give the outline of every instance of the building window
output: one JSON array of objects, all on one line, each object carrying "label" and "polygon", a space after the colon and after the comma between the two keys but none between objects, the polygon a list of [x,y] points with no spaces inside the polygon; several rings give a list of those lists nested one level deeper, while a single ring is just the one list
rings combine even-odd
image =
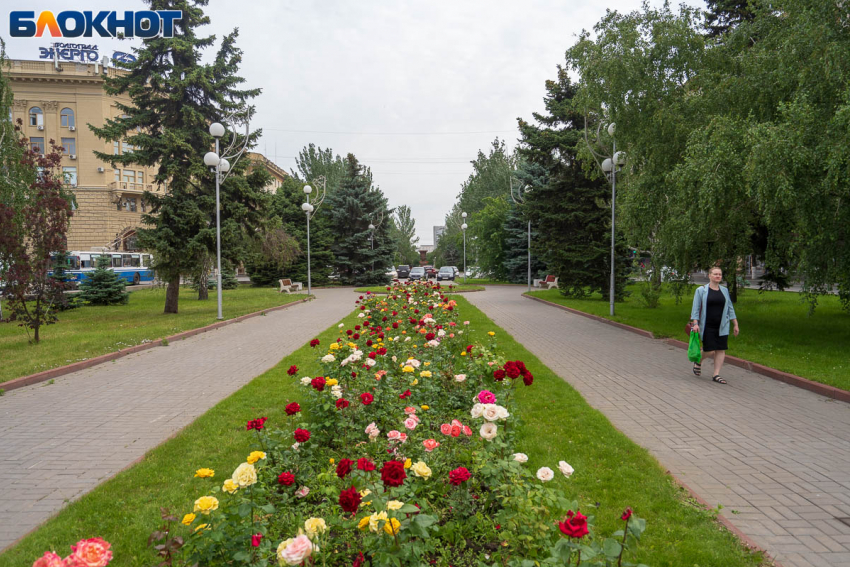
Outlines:
[{"label": "building window", "polygon": [[144,184],[144,172],[142,171],[138,171],[137,174],[137,183],[141,185]]},{"label": "building window", "polygon": [[137,199],[134,197],[125,197],[123,203],[123,207],[124,211],[129,212],[137,212]]},{"label": "building window", "polygon": [[33,151],[39,154],[45,154],[44,137],[30,137],[30,146]]},{"label": "building window", "polygon": [[75,138],[68,138],[62,137],[62,143],[63,149],[65,154],[76,154]]},{"label": "building window", "polygon": [[118,141],[114,141],[113,144],[113,155],[120,155],[120,142]]},{"label": "building window", "polygon": [[140,199],[141,212],[144,213],[148,212],[147,211],[147,203],[143,200],[145,199]]},{"label": "building window", "polygon": [[134,146],[124,141],[123,143],[122,141],[123,147],[123,151],[125,154],[134,152]]},{"label": "building window", "polygon": [[63,175],[65,183],[70,186],[75,187],[77,186],[77,169],[74,165],[74,167],[63,167]]},{"label": "building window", "polygon": [[63,108],[60,114],[60,119],[61,127],[75,127],[75,118],[74,111],[69,108]]},{"label": "building window", "polygon": [[43,126],[44,123],[42,110],[38,107],[32,107],[29,112],[29,126]]},{"label": "building window", "polygon": [[114,181],[117,182],[115,183],[120,182],[120,174],[121,170],[119,169],[114,169]]},{"label": "building window", "polygon": [[135,171],[133,170],[132,170],[127,169],[123,170],[123,176],[122,181],[126,183],[135,183]]}]

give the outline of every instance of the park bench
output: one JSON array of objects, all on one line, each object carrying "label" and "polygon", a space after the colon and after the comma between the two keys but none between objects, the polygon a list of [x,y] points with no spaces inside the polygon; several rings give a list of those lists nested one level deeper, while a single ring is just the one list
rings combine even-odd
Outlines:
[{"label": "park bench", "polygon": [[539,285],[537,286],[543,289],[552,289],[558,287],[558,278],[553,275],[549,275],[543,280],[539,280]]}]

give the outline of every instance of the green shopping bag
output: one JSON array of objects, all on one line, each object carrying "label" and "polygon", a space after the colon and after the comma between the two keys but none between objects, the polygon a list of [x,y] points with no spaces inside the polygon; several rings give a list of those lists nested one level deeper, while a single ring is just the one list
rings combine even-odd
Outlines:
[{"label": "green shopping bag", "polygon": [[699,334],[695,331],[691,331],[690,336],[688,351],[688,359],[692,362],[699,363],[701,359],[701,347],[700,343]]}]

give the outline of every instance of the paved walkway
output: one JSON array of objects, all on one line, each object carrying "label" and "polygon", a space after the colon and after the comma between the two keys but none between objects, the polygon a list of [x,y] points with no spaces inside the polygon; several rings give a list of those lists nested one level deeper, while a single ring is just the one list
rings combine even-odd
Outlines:
[{"label": "paved walkway", "polygon": [[[713,506],[722,503],[724,516],[787,567],[850,566],[850,404],[829,399],[735,367],[723,367],[727,385],[712,384],[709,377],[694,378],[683,350],[522,297],[523,287],[490,287],[485,291],[465,296],[580,392],[591,405],[603,412],[618,429],[652,452],[662,464]],[[747,333],[746,313],[740,313],[742,332]]]},{"label": "paved walkway", "polygon": [[78,498],[130,464],[256,376],[264,372],[351,311],[355,297],[350,289],[315,289],[317,300],[288,308],[179,341],[167,347],[148,350],[55,379],[54,385],[40,384],[7,392],[0,400],[0,551],[61,509],[67,501]]}]

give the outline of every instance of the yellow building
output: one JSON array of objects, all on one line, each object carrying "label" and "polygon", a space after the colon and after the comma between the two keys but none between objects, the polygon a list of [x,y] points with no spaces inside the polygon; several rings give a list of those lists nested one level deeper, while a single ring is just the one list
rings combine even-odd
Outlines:
[{"label": "yellow building", "polygon": [[[94,151],[118,154],[132,151],[132,146],[122,142],[110,143],[97,138],[87,125],[103,126],[106,119],[121,116],[115,102],[130,105],[128,96],[112,97],[103,91],[104,78],[124,71],[91,63],[17,60],[10,60],[5,71],[9,79],[14,96],[12,120],[23,120],[23,135],[29,139],[31,145],[45,149],[53,139],[66,150],[61,165],[66,178],[76,197],[77,208],[71,220],[68,235],[68,250],[86,250],[103,247],[115,250],[138,251],[135,234],[141,223],[141,215],[149,210],[142,197],[145,191],[164,194],[166,187],[154,184],[155,169],[138,166],[115,168],[95,157]],[[287,175],[285,171],[259,153],[249,153],[245,156],[265,166],[274,178],[267,190],[274,192]]]},{"label": "yellow building", "polygon": [[247,152],[246,157],[250,159],[254,168],[258,164],[263,165],[272,176],[272,181],[265,189],[270,193],[275,193],[277,189],[281,186],[283,182],[289,175],[286,171],[260,153],[254,152]]}]

